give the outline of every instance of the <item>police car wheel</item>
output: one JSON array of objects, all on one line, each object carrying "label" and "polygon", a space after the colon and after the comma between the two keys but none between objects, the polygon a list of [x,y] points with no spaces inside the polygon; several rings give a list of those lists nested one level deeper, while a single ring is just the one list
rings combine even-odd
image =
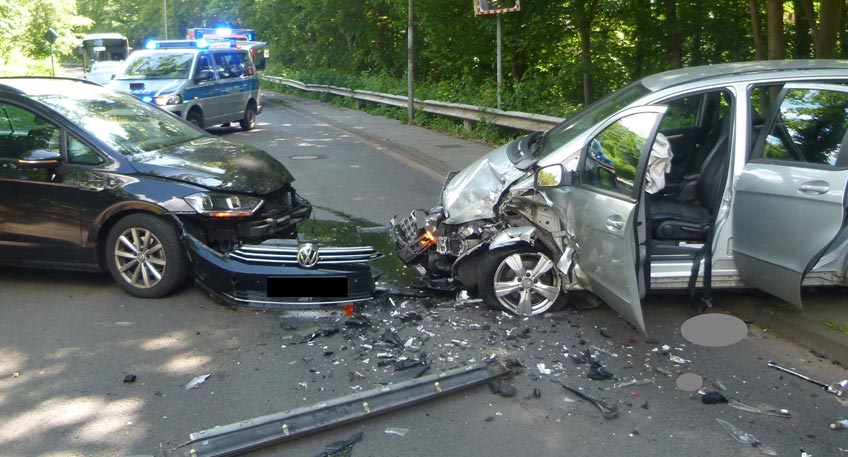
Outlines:
[{"label": "police car wheel", "polygon": [[247,107],[245,111],[245,117],[240,121],[240,125],[243,131],[247,131],[251,130],[255,127],[257,114],[255,106],[251,102]]},{"label": "police car wheel", "polygon": [[201,113],[197,111],[192,111],[187,114],[186,120],[191,123],[200,128],[203,128],[203,117]]}]

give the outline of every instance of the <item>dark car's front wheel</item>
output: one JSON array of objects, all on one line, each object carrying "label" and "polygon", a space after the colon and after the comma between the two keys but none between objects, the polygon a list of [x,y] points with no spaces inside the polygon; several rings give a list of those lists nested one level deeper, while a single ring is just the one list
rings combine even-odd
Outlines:
[{"label": "dark car's front wheel", "polygon": [[158,298],[170,294],[184,284],[188,270],[187,259],[174,226],[159,217],[149,214],[133,214],[120,219],[111,230],[107,238],[105,255],[108,268],[113,278],[131,295],[144,298]]},{"label": "dark car's front wheel", "polygon": [[545,253],[536,250],[528,246],[521,245],[507,248],[493,250],[486,253],[479,266],[480,295],[484,302],[492,308],[505,310],[518,315],[535,315],[563,305],[566,299],[560,288],[561,281],[553,260]]}]

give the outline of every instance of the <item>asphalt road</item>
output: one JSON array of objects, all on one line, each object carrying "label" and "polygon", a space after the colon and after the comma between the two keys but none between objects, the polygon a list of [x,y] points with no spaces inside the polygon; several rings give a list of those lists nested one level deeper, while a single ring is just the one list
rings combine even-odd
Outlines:
[{"label": "asphalt road", "polygon": [[[117,456],[152,455],[186,441],[190,433],[372,389],[378,381],[402,374],[380,362],[403,356],[428,362],[431,373],[492,359],[513,364],[515,396],[502,396],[483,386],[288,443],[253,452],[250,456],[317,455],[330,443],[363,431],[363,439],[354,445],[351,456],[390,456],[625,455],[754,456],[771,449],[779,455],[799,455],[802,448],[816,456],[848,455],[848,431],[831,431],[827,424],[848,417],[848,408],[817,386],[766,367],[769,360],[822,380],[833,381],[848,378],[844,367],[752,325],[743,340],[726,347],[699,346],[682,337],[680,327],[692,315],[683,295],[651,296],[645,312],[650,338],[638,333],[606,307],[582,311],[571,309],[527,319],[510,316],[447,295],[423,299],[387,295],[360,310],[372,325],[354,328],[341,314],[329,312],[293,313],[227,309],[190,287],[169,298],[145,301],[125,295],[105,276],[37,270],[21,271],[2,269],[0,277],[0,455],[11,457]],[[379,145],[336,128],[321,119],[268,104],[255,132],[218,131],[225,136],[263,147],[289,167],[297,178],[296,187],[320,209],[318,216],[346,220],[345,214],[379,226],[394,214],[432,205],[441,182]],[[699,378],[705,389],[751,405],[791,411],[789,419],[743,411],[724,404],[706,405],[690,380]],[[604,420],[596,407],[563,389],[563,383],[604,399],[618,409],[618,418]],[[588,367],[572,360],[587,350],[615,377],[606,381],[587,378]],[[736,442],[715,420],[719,418],[756,437],[757,446]],[[770,302],[767,296],[748,293],[722,293],[716,301]],[[385,345],[386,331],[410,346],[403,349]],[[193,378],[210,374],[196,389],[184,388]],[[823,299],[839,299],[838,292],[824,292]],[[645,384],[614,387],[630,380]]]}]

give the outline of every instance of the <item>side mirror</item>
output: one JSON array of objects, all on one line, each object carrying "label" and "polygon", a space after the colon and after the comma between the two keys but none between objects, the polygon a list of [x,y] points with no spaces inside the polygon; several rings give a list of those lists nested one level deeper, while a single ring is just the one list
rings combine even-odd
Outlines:
[{"label": "side mirror", "polygon": [[40,149],[36,149],[25,152],[18,158],[18,166],[24,168],[52,168],[58,166],[62,161],[62,157],[60,152],[56,150]]},{"label": "side mirror", "polygon": [[210,70],[200,70],[196,75],[194,79],[194,83],[198,83],[206,81],[211,80],[214,78],[214,73]]},{"label": "side mirror", "polygon": [[572,173],[567,171],[562,164],[554,164],[538,169],[535,174],[535,186],[538,188],[551,188],[565,186],[571,186],[573,181],[572,177]]}]

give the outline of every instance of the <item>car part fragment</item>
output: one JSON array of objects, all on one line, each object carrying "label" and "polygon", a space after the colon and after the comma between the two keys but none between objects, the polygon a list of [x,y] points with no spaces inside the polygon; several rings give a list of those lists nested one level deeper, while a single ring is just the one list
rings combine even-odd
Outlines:
[{"label": "car part fragment", "polygon": [[827,384],[786,368],[780,366],[773,362],[768,362],[768,366],[797,377],[819,386],[829,393],[833,394],[840,398],[844,396],[848,387],[848,380],[844,380],[833,384]]},{"label": "car part fragment", "polygon": [[253,450],[302,437],[321,431],[421,402],[441,397],[469,387],[486,383],[511,372],[508,368],[498,364],[488,365],[478,364],[441,373],[357,393],[312,405],[201,431],[190,434],[189,441],[172,450],[163,451],[163,457],[216,457],[237,455]]},{"label": "car part fragment", "polygon": [[601,399],[585,393],[575,388],[573,388],[562,383],[559,384],[566,389],[579,397],[592,403],[601,411],[602,415],[605,419],[612,419],[618,417],[619,412],[617,407]]}]

